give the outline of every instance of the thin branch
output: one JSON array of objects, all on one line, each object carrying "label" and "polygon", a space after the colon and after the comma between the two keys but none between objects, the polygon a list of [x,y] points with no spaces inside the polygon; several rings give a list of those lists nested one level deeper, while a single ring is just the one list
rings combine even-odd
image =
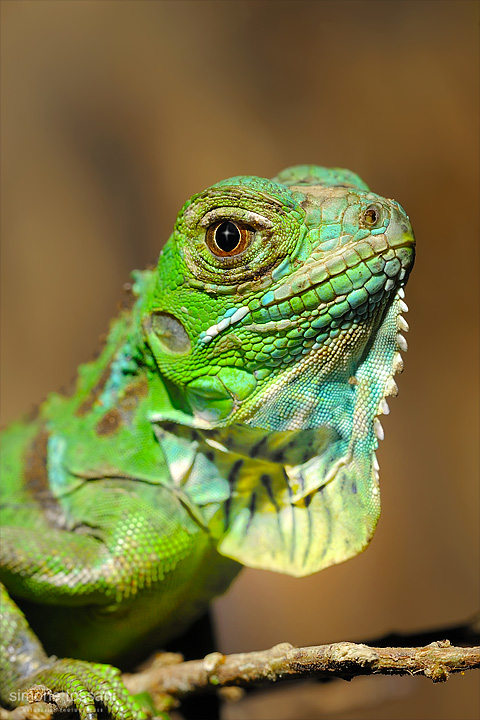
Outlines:
[{"label": "thin branch", "polygon": [[[356,676],[377,674],[390,675],[422,675],[438,682],[447,680],[450,674],[480,668],[480,646],[468,647],[452,646],[449,640],[434,641],[419,647],[411,647],[412,641],[426,641],[432,637],[448,636],[457,643],[479,642],[479,620],[475,619],[468,624],[410,635],[391,635],[375,640],[376,646],[346,642],[324,645],[296,648],[288,643],[281,643],[268,650],[226,656],[217,652],[209,654],[202,660],[183,662],[183,657],[175,653],[160,653],[143,669],[136,673],[123,675],[125,685],[133,694],[149,692],[157,705],[165,710],[177,704],[177,700],[192,693],[214,691],[225,688],[224,692],[240,692],[239,688],[269,684],[294,679],[314,678],[323,680],[337,678],[349,680]],[[66,710],[72,700],[64,693],[47,693],[51,702],[36,702],[10,711],[0,708],[0,720],[49,720],[59,708]],[[385,647],[386,642],[393,640],[402,642],[407,647]]]},{"label": "thin branch", "polygon": [[211,653],[202,660],[163,665],[161,655],[147,671],[133,675],[124,675],[124,681],[130,691],[135,693],[149,691],[155,695],[162,694],[179,697],[195,692],[216,690],[221,687],[237,686],[244,687],[292,679],[337,677],[349,680],[356,676],[374,674],[423,675],[435,682],[447,680],[450,674],[480,667],[480,647],[454,647],[446,640],[415,648],[395,647],[383,648],[345,642],[326,645],[296,648],[288,643],[281,643],[268,650],[226,656],[219,653]]}]

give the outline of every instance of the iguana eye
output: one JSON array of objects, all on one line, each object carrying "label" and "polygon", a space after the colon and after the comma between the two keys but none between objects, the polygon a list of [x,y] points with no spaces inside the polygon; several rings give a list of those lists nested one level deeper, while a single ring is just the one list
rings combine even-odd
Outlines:
[{"label": "iguana eye", "polygon": [[254,231],[248,226],[230,221],[222,221],[212,224],[207,228],[206,237],[206,243],[211,252],[218,257],[232,257],[238,255],[243,252],[250,243]]},{"label": "iguana eye", "polygon": [[382,208],[378,205],[373,204],[368,206],[364,212],[362,218],[363,223],[367,228],[371,228],[375,227],[379,225],[382,219]]}]

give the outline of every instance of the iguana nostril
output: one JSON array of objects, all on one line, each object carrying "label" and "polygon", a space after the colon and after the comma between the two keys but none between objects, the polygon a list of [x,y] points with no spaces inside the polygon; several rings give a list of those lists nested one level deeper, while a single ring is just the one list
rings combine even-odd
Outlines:
[{"label": "iguana nostril", "polygon": [[371,228],[375,227],[380,224],[382,215],[382,209],[380,205],[375,205],[371,204],[364,212],[362,218],[363,224],[367,227]]}]

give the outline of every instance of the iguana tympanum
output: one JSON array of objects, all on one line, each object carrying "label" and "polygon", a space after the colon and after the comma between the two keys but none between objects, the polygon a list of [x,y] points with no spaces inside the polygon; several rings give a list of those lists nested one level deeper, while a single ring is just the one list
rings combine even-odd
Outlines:
[{"label": "iguana tympanum", "polygon": [[1,575],[5,588],[2,603],[1,697],[6,704],[18,704],[22,689],[37,683],[72,694],[82,719],[96,717],[92,694],[101,694],[113,719],[145,717],[108,663],[120,662],[133,646],[157,646],[184,630],[229,583],[243,565],[303,576],[355,556],[366,547],[375,529],[380,509],[376,450],[382,431],[377,415],[388,412],[385,396],[397,394],[393,375],[402,368],[404,287],[414,260],[414,239],[408,217],[397,202],[372,193],[358,176],[346,170],[297,165],[271,180],[250,176],[232,177],[191,198],[184,206],[155,269],[134,273],[130,304],[112,324],[101,356],[79,368],[75,391],[69,396],[50,394],[33,419],[14,424],[4,432],[1,462]]}]

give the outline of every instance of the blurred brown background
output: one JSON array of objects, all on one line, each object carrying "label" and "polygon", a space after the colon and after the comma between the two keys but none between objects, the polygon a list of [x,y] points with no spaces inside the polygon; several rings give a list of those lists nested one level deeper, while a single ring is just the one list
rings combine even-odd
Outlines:
[{"label": "blurred brown background", "polygon": [[[365,642],[391,630],[414,631],[466,621],[478,608],[479,491],[478,438],[478,233],[479,150],[478,139],[478,3],[469,1],[405,2],[209,2],[54,2],[33,0],[1,3],[2,319],[2,380],[3,422],[7,422],[71,379],[78,363],[89,358],[113,313],[130,270],[155,259],[185,198],[220,179],[242,173],[269,177],[290,164],[303,163],[344,166],[358,172],[375,191],[400,201],[410,215],[418,238],[418,261],[407,291],[411,328],[405,374],[399,379],[400,397],[391,402],[392,415],[385,419],[386,439],[380,450],[383,514],[373,544],[362,556],[310,578],[299,580],[247,569],[227,595],[216,604],[220,649],[226,652],[264,648],[286,640],[298,645],[348,640]],[[423,678],[365,678],[335,685],[280,689],[225,708],[225,720],[370,719],[468,720],[479,717],[478,676],[472,673],[435,686]]]}]

